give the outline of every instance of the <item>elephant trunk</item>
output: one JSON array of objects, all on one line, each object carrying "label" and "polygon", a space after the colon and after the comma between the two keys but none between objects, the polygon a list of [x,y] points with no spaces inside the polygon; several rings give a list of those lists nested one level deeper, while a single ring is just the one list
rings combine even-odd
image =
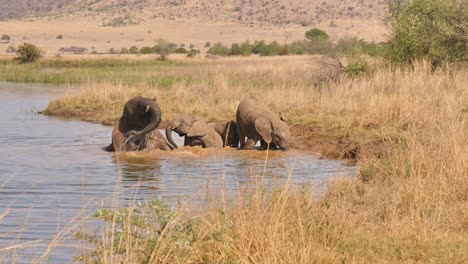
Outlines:
[{"label": "elephant trunk", "polygon": [[174,141],[172,137],[172,130],[174,127],[174,125],[172,121],[166,126],[165,135],[166,133],[166,137],[170,144],[171,145],[175,148],[178,148],[177,144]]},{"label": "elephant trunk", "polygon": [[160,123],[162,118],[160,109],[156,102],[152,100],[148,101],[150,102],[145,102],[148,104],[145,104],[146,112],[148,112],[150,116],[150,121],[146,127],[136,133],[138,135],[144,135],[156,129]]}]

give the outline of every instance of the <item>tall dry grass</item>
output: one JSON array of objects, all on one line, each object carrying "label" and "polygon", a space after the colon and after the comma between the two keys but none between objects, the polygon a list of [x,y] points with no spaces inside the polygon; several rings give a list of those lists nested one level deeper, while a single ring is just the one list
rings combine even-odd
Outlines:
[{"label": "tall dry grass", "polygon": [[[380,69],[370,76],[355,79],[343,78],[325,87],[313,85],[312,72],[307,63],[269,61],[248,63],[240,62],[218,63],[185,68],[174,73],[190,77],[166,90],[156,87],[138,86],[88,85],[79,93],[60,98],[50,105],[49,109],[71,108],[95,106],[109,117],[116,117],[123,101],[137,94],[156,96],[167,118],[181,111],[193,112],[209,119],[232,118],[239,99],[251,95],[260,97],[274,109],[285,111],[290,122],[326,127],[337,136],[352,135],[363,141],[372,138],[382,139],[389,153],[381,159],[361,160],[358,178],[351,180],[340,180],[332,184],[324,197],[318,202],[313,200],[309,190],[298,190],[289,184],[280,190],[265,192],[261,190],[237,203],[221,206],[217,205],[200,210],[196,208],[186,208],[163,214],[173,214],[167,226],[159,230],[152,225],[136,227],[132,209],[124,218],[111,214],[109,229],[121,225],[119,238],[116,242],[114,232],[105,232],[98,237],[105,245],[97,248],[97,255],[84,261],[97,260],[104,263],[124,262],[129,263],[249,263],[376,262],[388,263],[403,262],[464,263],[468,260],[468,75],[467,69],[441,69],[433,72],[426,63],[415,64],[413,69]],[[144,216],[152,223],[157,223],[160,210],[150,207]],[[135,236],[135,230],[142,232],[144,236]]]}]

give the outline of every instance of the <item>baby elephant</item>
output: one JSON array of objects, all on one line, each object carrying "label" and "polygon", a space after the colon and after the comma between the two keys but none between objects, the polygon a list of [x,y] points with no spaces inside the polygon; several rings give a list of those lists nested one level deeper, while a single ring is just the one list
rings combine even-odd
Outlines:
[{"label": "baby elephant", "polygon": [[237,148],[239,144],[239,139],[237,133],[237,127],[236,122],[231,120],[232,121],[218,121],[209,123],[210,126],[214,128],[216,132],[220,135],[223,141],[223,146],[229,146],[233,148]]},{"label": "baby elephant", "polygon": [[[290,145],[290,131],[288,125],[284,122],[283,118],[269,110],[268,107],[263,104],[255,98],[248,98],[241,101],[238,107],[236,115],[237,129],[241,149],[251,149],[255,146],[256,142],[260,140],[263,148],[269,147],[272,148],[279,148],[283,150],[289,149]],[[245,137],[247,137],[247,141],[245,143]]]},{"label": "baby elephant", "polygon": [[171,133],[174,131],[180,135],[178,136],[185,136],[184,142],[184,146],[201,146],[205,148],[223,148],[223,142],[220,135],[216,132],[214,128],[205,121],[196,116],[186,113],[182,113],[177,117],[169,122],[166,128],[166,136],[168,140],[173,146],[177,148],[177,144],[173,141]]}]

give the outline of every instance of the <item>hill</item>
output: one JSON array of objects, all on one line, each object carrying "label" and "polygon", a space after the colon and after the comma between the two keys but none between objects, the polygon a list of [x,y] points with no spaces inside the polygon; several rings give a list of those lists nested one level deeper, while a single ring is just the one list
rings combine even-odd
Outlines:
[{"label": "hill", "polygon": [[[335,39],[347,36],[354,36],[371,41],[381,41],[385,39],[385,29],[382,23],[386,7],[385,0],[345,0],[341,1],[285,0],[164,0],[157,1],[141,0],[0,0],[0,19],[0,34],[8,34],[13,38],[9,44],[0,44],[0,53],[4,53],[10,45],[18,45],[25,41],[37,44],[50,55],[56,53],[61,47],[80,46],[99,52],[133,46],[152,46],[158,38],[164,38],[179,44],[192,44],[201,49],[207,41],[213,43],[220,41],[227,44],[249,40],[263,39],[270,41],[286,42],[304,38],[304,32],[313,27],[318,27],[325,30]],[[63,39],[57,39],[57,35],[63,35]]]}]

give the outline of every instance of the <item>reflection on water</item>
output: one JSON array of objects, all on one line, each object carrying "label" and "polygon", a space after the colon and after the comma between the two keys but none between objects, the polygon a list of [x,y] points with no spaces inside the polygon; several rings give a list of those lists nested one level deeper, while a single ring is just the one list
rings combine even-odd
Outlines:
[{"label": "reflection on water", "polygon": [[[79,220],[75,218],[90,215],[101,206],[126,206],[130,201],[150,199],[157,197],[172,205],[185,200],[203,204],[203,197],[223,190],[229,196],[233,197],[250,189],[260,180],[270,187],[283,183],[289,178],[296,185],[313,183],[322,186],[330,177],[340,175],[354,175],[355,167],[345,166],[343,162],[320,159],[309,153],[295,151],[281,152],[269,152],[269,157],[265,167],[265,152],[255,151],[218,150],[195,148],[182,148],[172,152],[107,153],[101,149],[110,143],[111,127],[70,120],[63,120],[36,114],[35,110],[44,109],[51,97],[57,92],[57,88],[34,85],[0,83],[0,158],[0,249],[13,248],[0,251],[0,262],[30,262],[38,258],[58,232],[65,230]],[[64,232],[65,237],[70,237],[53,251],[48,260],[54,263],[72,262],[71,256],[79,252],[78,243],[71,238],[72,232]],[[175,136],[179,144],[183,139]]]}]

